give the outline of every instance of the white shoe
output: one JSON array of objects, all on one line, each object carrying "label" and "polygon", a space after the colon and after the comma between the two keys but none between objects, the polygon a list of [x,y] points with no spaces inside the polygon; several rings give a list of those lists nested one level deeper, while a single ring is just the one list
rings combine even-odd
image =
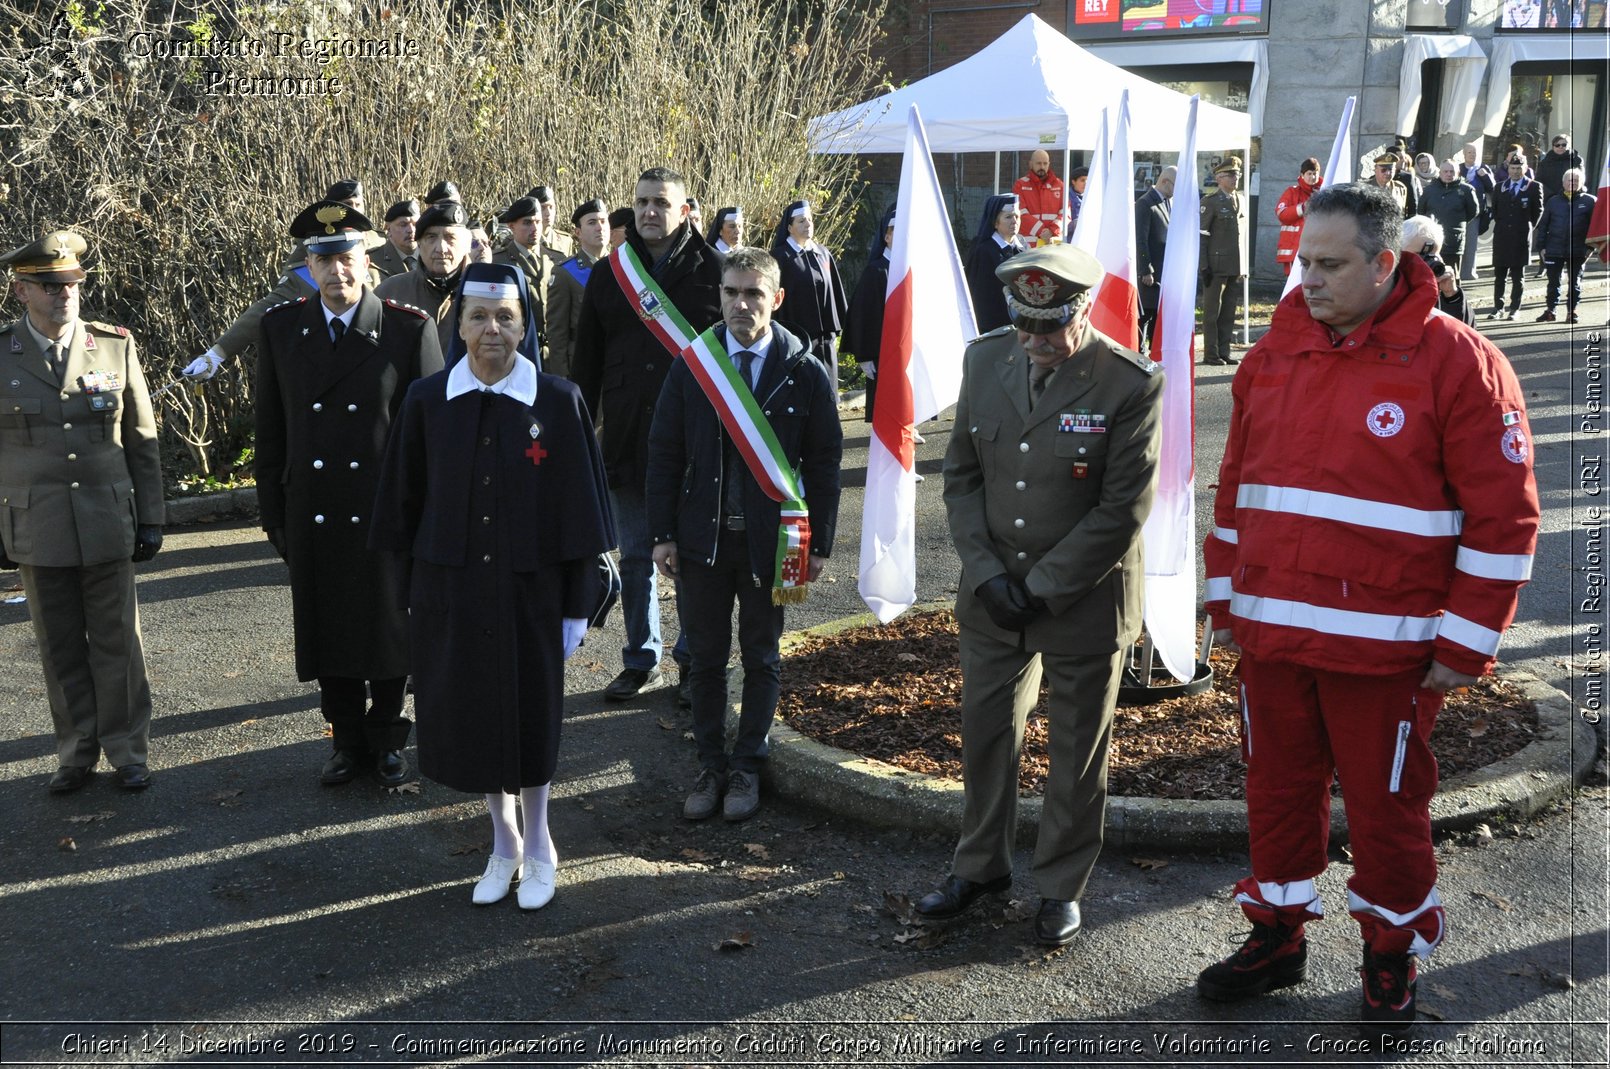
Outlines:
[{"label": "white shoe", "polygon": [[528,874],[522,881],[517,891],[519,907],[524,910],[537,910],[548,904],[555,895],[556,866],[533,858],[527,858]]},{"label": "white shoe", "polygon": [[913,433],[914,443],[919,444],[926,444],[926,438],[920,433],[914,430]]},{"label": "white shoe", "polygon": [[522,866],[519,860],[492,855],[489,859],[484,873],[475,886],[472,896],[473,903],[477,905],[488,905],[499,901],[507,896],[512,882],[520,877]]}]

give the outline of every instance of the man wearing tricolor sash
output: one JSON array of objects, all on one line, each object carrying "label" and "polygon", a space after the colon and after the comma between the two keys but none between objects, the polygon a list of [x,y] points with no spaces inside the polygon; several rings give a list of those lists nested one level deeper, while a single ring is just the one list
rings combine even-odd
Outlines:
[{"label": "man wearing tricolor sash", "polygon": [[[686,188],[681,174],[658,166],[642,173],[637,183],[625,242],[587,279],[570,372],[591,411],[602,421],[601,445],[621,547],[622,606],[626,635],[621,671],[605,690],[607,700],[623,701],[662,685],[660,620],[649,528],[644,508],[644,476],[647,468],[649,424],[665,378],[685,346],[720,319],[721,257],[687,221]],[[685,668],[678,699],[686,708],[685,642],[680,638],[672,656]]]},{"label": "man wearing tricolor sash", "polygon": [[[783,299],[778,262],[762,249],[740,247],[727,256],[720,298],[724,322],[694,338],[667,376],[649,431],[646,500],[655,564],[663,574],[678,580],[682,624],[688,639],[694,733],[701,769],[683,812],[688,819],[708,819],[719,807],[728,821],[745,820],[759,808],[759,773],[767,753],[767,737],[779,694],[779,648],[785,604],[800,602],[831,552],[839,500],[842,439],[835,387],[803,341],[770,320]],[[726,682],[733,604],[737,602],[743,683],[737,739],[729,756],[725,746]]]},{"label": "man wearing tricolor sash", "polygon": [[1446,931],[1428,812],[1438,779],[1430,738],[1445,693],[1490,671],[1532,563],[1540,514],[1523,393],[1506,357],[1477,332],[1437,310],[1438,284],[1420,256],[1399,256],[1402,215],[1391,191],[1365,183],[1323,188],[1308,200],[1298,252],[1302,284],[1277,305],[1269,331],[1249,353],[1233,383],[1234,406],[1205,556],[1207,609],[1218,642],[1238,645],[1251,871],[1233,890],[1253,928],[1238,951],[1200,974],[1197,990],[1210,1000],[1239,1000],[1299,983],[1307,976],[1305,925],[1325,915],[1315,880],[1326,869],[1331,780],[1343,781],[1353,861],[1346,903],[1363,934],[1361,1019],[1384,1028],[1408,1027],[1415,1019],[1416,958],[1428,958]]}]

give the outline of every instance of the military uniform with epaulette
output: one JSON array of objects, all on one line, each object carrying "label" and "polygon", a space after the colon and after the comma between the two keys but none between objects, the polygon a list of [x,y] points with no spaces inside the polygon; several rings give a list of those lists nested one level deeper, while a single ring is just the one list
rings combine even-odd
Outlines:
[{"label": "military uniform with epaulette", "polygon": [[[1199,268],[1202,279],[1202,318],[1204,342],[1204,363],[1209,365],[1238,363],[1232,351],[1235,323],[1240,304],[1241,282],[1248,273],[1248,214],[1246,196],[1238,190],[1225,191],[1221,188],[1201,198],[1199,211],[1201,244]],[[1239,180],[1242,165],[1237,157],[1230,157],[1214,169],[1215,177],[1233,174]]]},{"label": "military uniform with epaulette", "polygon": [[[0,328],[0,557],[20,566],[42,664],[57,743],[59,770],[50,785],[53,792],[80,788],[104,751],[126,789],[141,789],[150,782],[146,766],[152,705],[139,628],[133,563],[153,557],[160,546],[164,507],[156,423],[134,340],[125,328],[74,318],[54,340],[40,331],[30,313]],[[75,286],[86,277],[78,261],[88,248],[77,234],[58,232],[0,258],[18,281],[44,286]]]},{"label": "military uniform with epaulette", "polygon": [[[962,738],[965,809],[950,881],[919,902],[919,913],[938,919],[959,913],[980,895],[1010,888],[1016,819],[1018,764],[1025,718],[1037,702],[1042,669],[1050,682],[1050,770],[1033,868],[1043,901],[1035,931],[1042,944],[1066,944],[1080,925],[1077,906],[1102,844],[1109,739],[1122,655],[1141,629],[1143,576],[1141,527],[1150,508],[1159,449],[1162,374],[1152,362],[1089,328],[1086,295],[1103,275],[1094,257],[1072,246],[1051,245],[1021,253],[998,266],[1014,324],[974,340],[966,350],[955,424],[944,466],[944,499],[962,570],[956,606],[963,673]],[[1019,332],[1067,337],[1073,351],[1059,363],[1040,366],[1019,341]]]},{"label": "military uniform with epaulette", "polygon": [[[367,762],[390,762],[390,772],[376,766],[383,783],[407,776],[400,754],[412,725],[401,713],[409,662],[402,560],[393,554],[370,552],[367,545],[382,460],[390,429],[410,384],[443,368],[436,329],[425,312],[383,300],[365,287],[337,339],[323,297],[298,300],[268,311],[261,320],[258,343],[256,465],[261,525],[290,568],[297,678],[319,681],[322,711],[331,725],[335,753],[322,774],[326,783],[344,782]],[[317,203],[299,216],[292,233],[308,241],[313,253],[334,254],[356,246],[369,222],[355,212],[331,224],[332,235],[309,234],[309,216],[322,206]]]}]

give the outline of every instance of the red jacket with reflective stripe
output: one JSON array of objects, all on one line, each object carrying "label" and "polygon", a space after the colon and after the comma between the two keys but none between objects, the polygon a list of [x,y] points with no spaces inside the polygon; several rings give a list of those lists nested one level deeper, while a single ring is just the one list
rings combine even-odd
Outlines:
[{"label": "red jacket with reflective stripe", "polygon": [[1049,170],[1044,180],[1040,179],[1031,172],[1016,180],[1012,190],[1018,197],[1024,214],[1021,225],[1022,234],[1044,241],[1061,235],[1061,222],[1065,198],[1065,182]]},{"label": "red jacket with reflective stripe", "polygon": [[1477,332],[1435,310],[1437,286],[1420,258],[1410,255],[1400,263],[1395,289],[1371,319],[1335,344],[1328,328],[1310,317],[1300,287],[1278,305],[1269,331],[1246,356],[1233,383],[1234,409],[1215,502],[1215,531],[1206,539],[1207,611],[1246,650],[1263,657],[1358,674],[1386,674],[1427,667],[1433,658],[1456,671],[1477,676],[1492,668],[1500,635],[1514,617],[1518,589],[1529,576],[1540,515],[1522,390],[1504,355]]}]

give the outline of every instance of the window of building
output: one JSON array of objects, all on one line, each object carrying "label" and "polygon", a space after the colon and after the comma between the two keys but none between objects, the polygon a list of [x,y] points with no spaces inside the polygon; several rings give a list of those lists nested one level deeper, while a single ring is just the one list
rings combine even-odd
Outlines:
[{"label": "window of building", "polygon": [[1511,77],[1511,107],[1490,154],[1495,158],[1511,144],[1520,144],[1533,164],[1549,148],[1554,134],[1564,132],[1572,134],[1573,146],[1586,157],[1597,152],[1594,122],[1596,109],[1603,106],[1599,99],[1601,77],[1595,73],[1574,74],[1535,70],[1548,64],[1516,64]]}]

